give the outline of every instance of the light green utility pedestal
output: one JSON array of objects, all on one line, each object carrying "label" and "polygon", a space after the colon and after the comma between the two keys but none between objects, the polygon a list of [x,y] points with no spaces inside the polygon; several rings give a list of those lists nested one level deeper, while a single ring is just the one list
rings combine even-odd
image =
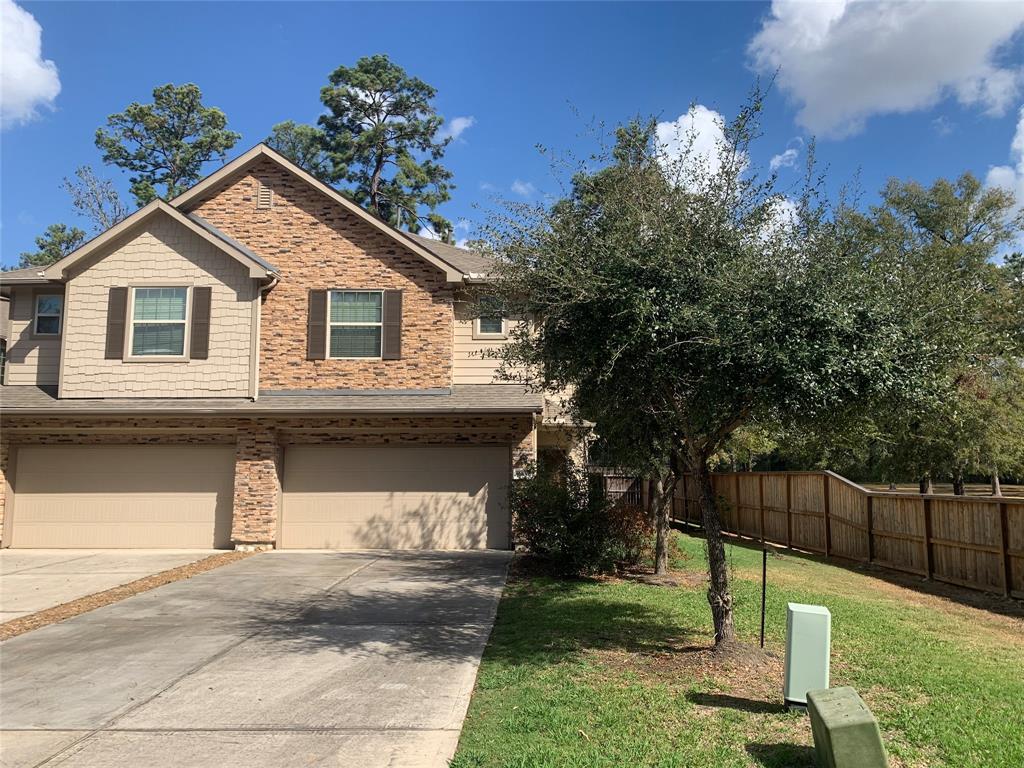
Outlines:
[{"label": "light green utility pedestal", "polygon": [[829,610],[822,606],[788,603],[787,608],[787,631],[784,673],[784,698],[786,706],[803,708],[807,705],[806,691],[828,688],[830,677],[830,642],[831,616]]},{"label": "light green utility pedestal", "polygon": [[831,689],[810,691],[807,695],[808,706],[818,765],[824,768],[888,768],[886,753],[876,719],[855,690],[849,686]]}]

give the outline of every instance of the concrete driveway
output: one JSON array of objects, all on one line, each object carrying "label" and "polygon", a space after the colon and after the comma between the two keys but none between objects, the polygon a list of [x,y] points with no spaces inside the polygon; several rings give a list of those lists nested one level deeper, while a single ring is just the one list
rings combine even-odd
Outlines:
[{"label": "concrete driveway", "polygon": [[0,623],[118,586],[158,572],[194,562],[218,552],[214,550],[55,550],[33,549],[22,550],[0,549]]},{"label": "concrete driveway", "polygon": [[272,553],[262,554],[11,639],[0,646],[0,762],[4,766],[251,766],[444,766],[453,754],[505,577],[508,553]]}]

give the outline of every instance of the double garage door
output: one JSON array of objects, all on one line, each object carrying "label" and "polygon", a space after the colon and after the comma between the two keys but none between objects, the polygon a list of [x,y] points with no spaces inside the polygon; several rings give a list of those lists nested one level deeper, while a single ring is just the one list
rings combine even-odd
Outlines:
[{"label": "double garage door", "polygon": [[[310,446],[292,446],[285,450],[278,547],[291,548],[360,549],[365,548],[430,549],[506,548],[509,540],[507,493],[510,460],[508,447],[460,446]],[[13,547],[96,548],[205,548],[230,546],[235,454],[232,446],[27,446],[17,449],[12,514],[4,539]]]}]

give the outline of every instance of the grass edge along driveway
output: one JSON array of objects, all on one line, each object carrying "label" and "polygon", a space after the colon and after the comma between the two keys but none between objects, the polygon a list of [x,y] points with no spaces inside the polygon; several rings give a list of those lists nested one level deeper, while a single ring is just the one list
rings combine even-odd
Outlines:
[{"label": "grass edge along driveway", "polygon": [[[705,565],[702,540],[679,534],[674,566],[682,585],[674,588],[651,586],[626,579],[558,580],[519,569],[507,587],[481,668],[453,767],[648,766],[815,766],[807,717],[784,712],[780,704],[786,602],[825,604],[833,613],[832,685],[854,685],[879,718],[892,766],[1024,766],[1024,608],[1022,604],[829,564],[815,557],[783,552],[769,556],[768,655],[753,654],[724,661],[707,652],[712,633],[702,574]],[[739,633],[744,640],[756,644],[759,619],[760,548],[755,544],[729,544]]]}]

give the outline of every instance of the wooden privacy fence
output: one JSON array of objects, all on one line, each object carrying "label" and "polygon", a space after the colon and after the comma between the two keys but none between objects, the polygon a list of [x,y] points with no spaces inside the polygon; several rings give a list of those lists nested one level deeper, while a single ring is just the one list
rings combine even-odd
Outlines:
[{"label": "wooden privacy fence", "polygon": [[[1024,598],[1024,498],[902,494],[868,490],[832,472],[741,472],[712,474],[713,489],[719,499],[723,531],[832,557],[864,562],[970,588]],[[625,503],[647,504],[647,482],[602,469],[607,494]],[[677,488],[673,511],[674,521],[687,525],[701,526],[696,484],[690,475]]]}]

